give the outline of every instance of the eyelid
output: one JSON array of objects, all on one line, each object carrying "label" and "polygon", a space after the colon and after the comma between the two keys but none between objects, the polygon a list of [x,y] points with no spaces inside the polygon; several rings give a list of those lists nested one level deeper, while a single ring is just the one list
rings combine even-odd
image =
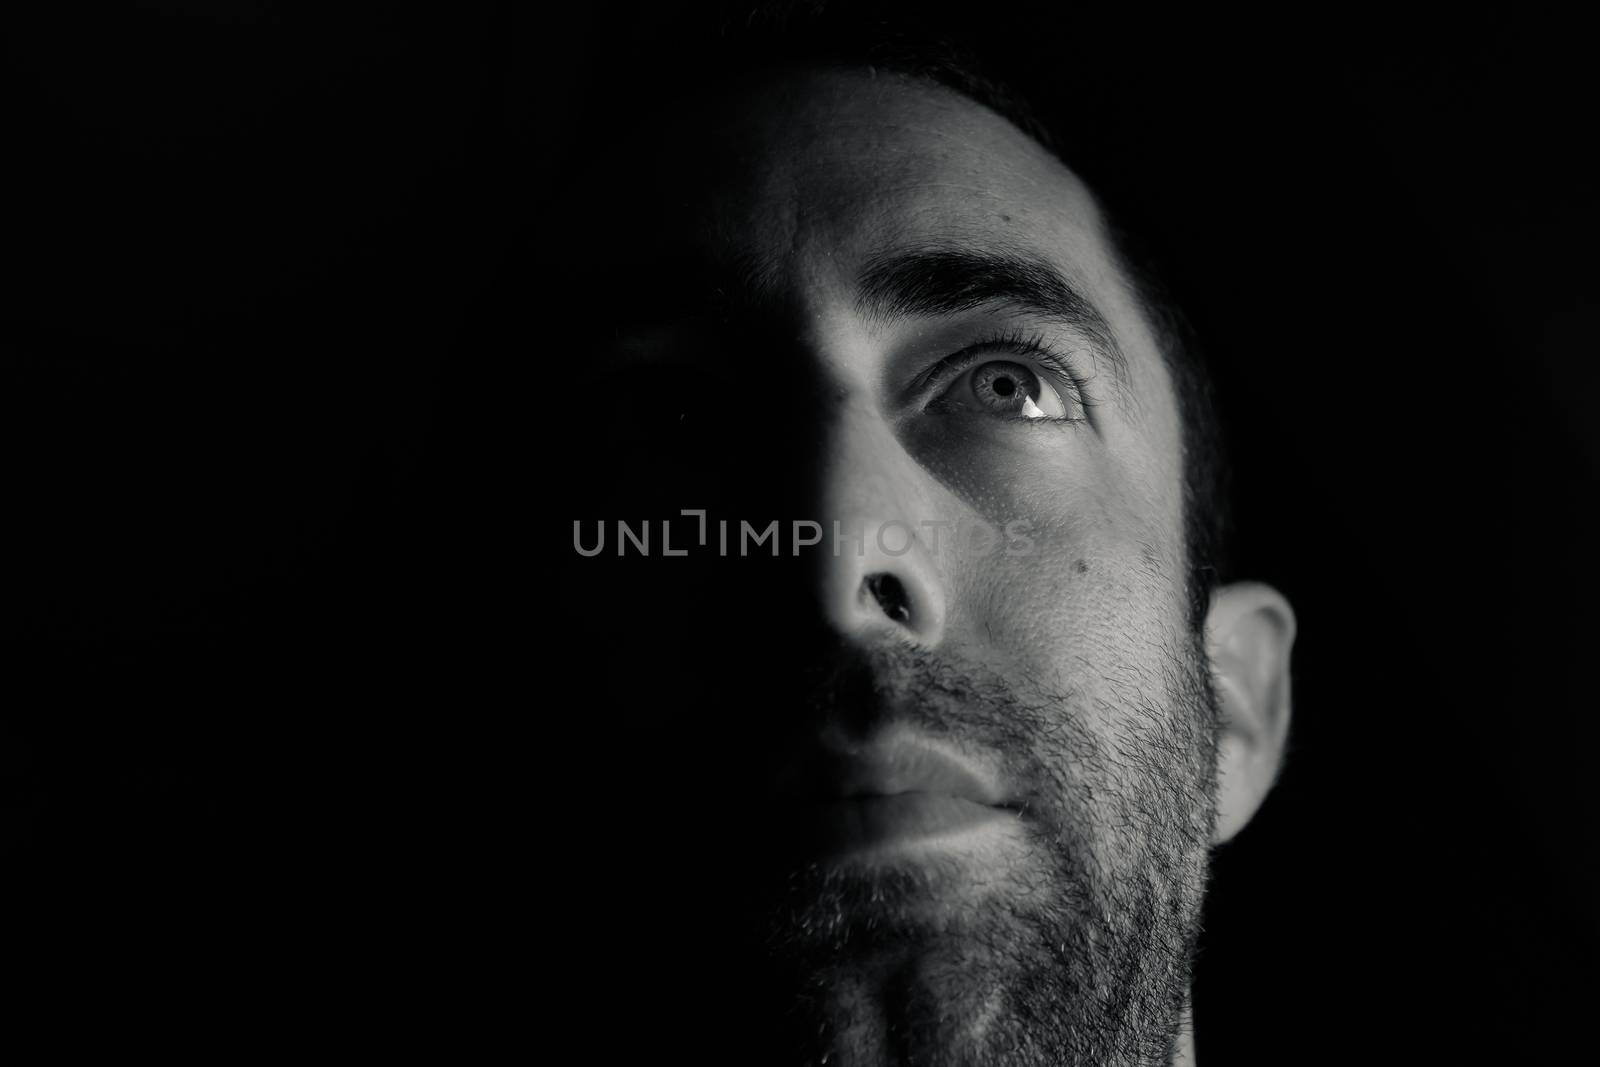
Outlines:
[{"label": "eyelid", "polygon": [[1084,417],[1077,419],[1052,419],[1047,421],[1083,421],[1094,404],[1085,389],[1086,377],[1081,374],[1069,358],[1046,343],[1042,334],[1014,331],[969,345],[939,360],[916,376],[907,388],[908,398],[919,396],[952,380],[961,373],[983,362],[1005,356],[1011,356],[1038,364],[1055,385],[1064,390],[1084,409]]}]

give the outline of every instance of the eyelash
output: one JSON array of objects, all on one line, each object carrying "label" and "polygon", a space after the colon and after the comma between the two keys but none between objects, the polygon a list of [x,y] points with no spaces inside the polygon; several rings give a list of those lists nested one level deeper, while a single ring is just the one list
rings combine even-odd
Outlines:
[{"label": "eyelash", "polygon": [[1078,373],[1068,360],[1046,342],[1042,333],[1014,330],[974,343],[942,359],[916,377],[911,386],[911,392],[920,393],[936,382],[949,384],[960,374],[991,359],[995,353],[1021,356],[1038,364],[1083,409],[1084,415],[1036,418],[994,415],[1002,421],[1053,425],[1087,422],[1094,403],[1085,386],[1086,378]]}]

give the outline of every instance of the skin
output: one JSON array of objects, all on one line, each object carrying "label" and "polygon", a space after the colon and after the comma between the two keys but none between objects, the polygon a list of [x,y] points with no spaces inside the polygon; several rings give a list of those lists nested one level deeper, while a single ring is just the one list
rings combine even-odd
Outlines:
[{"label": "skin", "polygon": [[[784,745],[754,745],[758,779],[792,783],[806,774],[781,756],[826,738],[876,743],[901,732],[933,738],[995,789],[1011,816],[934,843],[896,843],[795,863],[768,927],[778,981],[800,1005],[795,1033],[823,1036],[800,1057],[829,1062],[1187,1062],[1187,966],[1210,846],[1237,833],[1272,784],[1286,732],[1292,611],[1276,592],[1253,583],[1216,590],[1204,634],[1188,629],[1180,411],[1159,347],[1107,244],[1095,197],[1067,167],[1004,119],[954,92],[899,76],[813,71],[772,79],[743,93],[682,109],[634,159],[662,179],[608,215],[615,239],[595,243],[651,265],[680,256],[723,266],[744,290],[737,315],[682,315],[617,329],[623,366],[689,368],[734,337],[741,362],[724,389],[717,440],[780,450],[801,484],[759,467],[711,476],[743,508],[775,503],[865,534],[863,552],[808,552],[781,599],[829,635],[829,658],[888,694],[864,720],[837,679],[809,684],[811,714],[788,717]],[[871,314],[862,306],[862,272],[884,257],[934,248],[1014,254],[1047,263],[1100,314],[1109,336],[999,301],[947,314]],[[971,390],[974,369],[993,362],[1034,373],[1046,419],[995,413]],[[655,485],[693,480],[666,462],[657,437],[616,468]],[[975,551],[967,530],[1025,529],[1028,552]],[[919,389],[914,383],[946,356],[987,343],[975,362]],[[1144,909],[1161,917],[1136,937],[1095,919]],[[1129,979],[1132,999],[1098,1006],[1093,990],[1107,972]],[[1008,340],[1033,339],[1068,364],[1059,378]],[[906,552],[873,536],[891,520],[920,532]],[[901,594],[891,605],[873,591],[887,574]],[[814,666],[770,653],[774,671]]]}]

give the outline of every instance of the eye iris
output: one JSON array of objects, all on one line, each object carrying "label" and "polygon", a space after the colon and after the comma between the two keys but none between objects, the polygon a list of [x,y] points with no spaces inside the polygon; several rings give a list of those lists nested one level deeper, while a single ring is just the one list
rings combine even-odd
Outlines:
[{"label": "eye iris", "polygon": [[1040,387],[1037,377],[1023,365],[1007,361],[992,361],[978,367],[972,376],[972,388],[977,399],[986,406],[1001,411],[1020,411],[1026,399],[1039,397]]}]

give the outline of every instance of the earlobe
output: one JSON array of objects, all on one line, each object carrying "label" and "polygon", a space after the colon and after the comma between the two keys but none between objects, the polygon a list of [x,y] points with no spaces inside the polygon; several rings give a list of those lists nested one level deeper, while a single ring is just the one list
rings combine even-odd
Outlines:
[{"label": "earlobe", "polygon": [[1206,621],[1206,641],[1221,717],[1218,745],[1218,819],[1214,841],[1221,844],[1235,836],[1252,817],[1276,780],[1287,740],[1291,710],[1290,657],[1296,631],[1296,619],[1287,599],[1268,585],[1245,582],[1217,588]]}]

